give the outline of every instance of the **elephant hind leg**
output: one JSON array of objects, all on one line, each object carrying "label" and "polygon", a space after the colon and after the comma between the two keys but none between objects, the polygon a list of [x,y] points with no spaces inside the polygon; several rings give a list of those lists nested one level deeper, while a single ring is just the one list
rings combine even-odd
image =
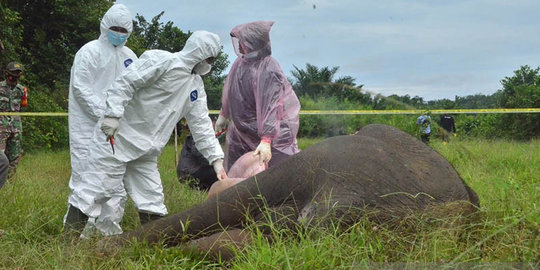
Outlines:
[{"label": "elephant hind leg", "polygon": [[253,240],[251,232],[241,229],[231,229],[208,236],[193,240],[187,244],[187,249],[195,252],[209,255],[213,259],[229,260],[233,259],[236,253],[242,250],[247,246],[251,244]]},{"label": "elephant hind leg", "polygon": [[265,208],[260,212],[257,215],[253,216],[253,220],[258,229],[265,235],[272,235],[276,228],[286,228],[293,231],[298,229],[299,224],[298,219],[299,211],[294,207],[286,205],[281,205],[283,206],[275,207]]}]

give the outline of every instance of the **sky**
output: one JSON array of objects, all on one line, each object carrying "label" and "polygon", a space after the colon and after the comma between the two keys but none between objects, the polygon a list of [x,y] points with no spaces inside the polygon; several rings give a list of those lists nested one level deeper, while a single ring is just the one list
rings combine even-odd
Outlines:
[{"label": "sky", "polygon": [[514,71],[527,64],[533,68],[540,66],[540,0],[454,0],[450,1],[412,0],[220,0],[116,0],[129,8],[133,16],[139,14],[150,20],[164,10],[162,22],[172,21],[182,31],[206,30],[218,34],[231,64],[236,58],[229,34],[234,26],[252,21],[267,20],[275,22],[270,34],[273,57],[277,59],[286,75],[292,78],[291,71],[296,67],[304,70],[307,63],[323,68],[340,67],[335,78],[350,76],[367,91],[387,96],[391,94],[417,96],[431,100],[478,94],[490,95],[502,88],[499,80],[513,76]]}]

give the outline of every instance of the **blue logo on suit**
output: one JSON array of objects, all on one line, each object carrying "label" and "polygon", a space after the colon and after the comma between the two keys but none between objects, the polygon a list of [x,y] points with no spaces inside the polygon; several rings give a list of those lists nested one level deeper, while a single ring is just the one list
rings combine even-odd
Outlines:
[{"label": "blue logo on suit", "polygon": [[197,100],[198,98],[198,92],[197,90],[193,90],[190,94],[190,99],[192,102]]},{"label": "blue logo on suit", "polygon": [[133,64],[133,60],[130,58],[126,59],[124,62],[124,66],[127,68],[132,62]]}]

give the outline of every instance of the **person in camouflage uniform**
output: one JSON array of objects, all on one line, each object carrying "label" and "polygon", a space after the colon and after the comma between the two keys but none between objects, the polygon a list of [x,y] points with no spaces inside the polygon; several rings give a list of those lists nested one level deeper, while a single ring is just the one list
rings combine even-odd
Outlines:
[{"label": "person in camouflage uniform", "polygon": [[[6,66],[5,76],[5,80],[0,83],[0,112],[20,112],[22,107],[27,107],[27,92],[26,88],[18,83],[20,77],[23,71],[21,63],[11,62]],[[8,178],[13,177],[22,154],[22,124],[20,116],[12,116],[0,115],[0,150],[4,152],[9,161],[9,169]]]}]

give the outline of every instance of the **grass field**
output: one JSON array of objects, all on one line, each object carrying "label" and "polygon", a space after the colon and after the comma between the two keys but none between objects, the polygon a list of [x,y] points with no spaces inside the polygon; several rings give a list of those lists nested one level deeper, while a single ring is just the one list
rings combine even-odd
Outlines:
[{"label": "grass field", "polygon": [[[116,256],[104,256],[93,249],[96,239],[89,239],[76,244],[65,243],[61,238],[62,222],[66,209],[70,171],[69,154],[67,150],[29,154],[24,156],[14,181],[8,182],[0,192],[0,229],[4,231],[0,239],[0,269],[191,269],[214,268],[253,269],[327,269],[374,268],[366,263],[398,262],[403,263],[425,263],[436,268],[449,263],[515,263],[526,262],[524,270],[539,267],[540,255],[539,239],[540,227],[540,141],[522,142],[472,140],[463,141],[455,140],[446,145],[434,140],[431,146],[451,162],[464,179],[479,195],[481,206],[479,217],[473,224],[464,224],[457,226],[445,226],[443,220],[435,225],[420,218],[413,228],[398,230],[364,221],[360,222],[346,231],[330,228],[310,229],[294,234],[276,230],[278,237],[272,244],[260,237],[234,260],[229,262],[211,261],[203,255],[195,254],[176,248],[148,247],[143,245],[129,246]],[[192,190],[177,181],[174,163],[174,148],[168,145],[159,161],[169,213],[181,211],[203,201],[206,194]],[[125,231],[139,226],[137,213],[132,204],[128,204],[122,225]],[[300,139],[301,149],[315,143],[318,139]]]}]

